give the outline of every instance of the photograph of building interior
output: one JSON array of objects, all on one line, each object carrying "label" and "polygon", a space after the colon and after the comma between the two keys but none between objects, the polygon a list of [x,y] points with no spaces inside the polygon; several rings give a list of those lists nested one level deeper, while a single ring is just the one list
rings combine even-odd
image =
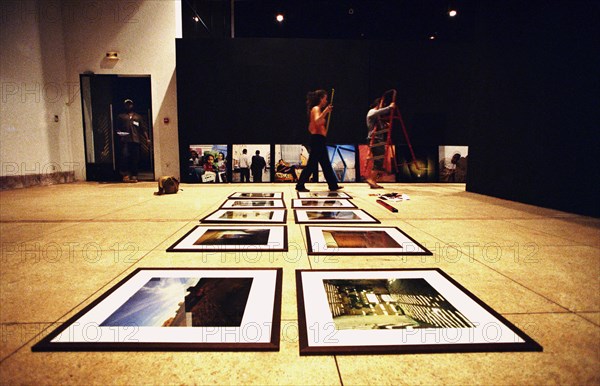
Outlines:
[{"label": "photograph of building interior", "polygon": [[[441,384],[600,384],[600,191],[599,187],[600,111],[600,2],[596,0],[265,0],[5,0],[0,5],[0,384],[256,384],[260,385]],[[438,268],[544,348],[537,352],[448,352],[377,355],[300,355],[295,270]],[[283,268],[279,351],[119,351],[33,352],[31,347],[93,303],[138,268]],[[433,255],[308,255],[306,224],[296,223],[292,203],[300,191],[323,192],[339,188],[359,211],[364,211],[382,226],[398,227]],[[351,283],[331,281],[322,289],[340,326],[349,332],[387,323],[404,328],[471,327],[465,312],[444,301],[442,291],[425,283],[414,286],[449,316],[442,322],[412,305],[419,292],[403,292],[387,283]],[[173,253],[166,250],[233,196],[264,201],[280,191],[286,208],[283,242],[275,251],[246,248]],[[172,304],[157,328],[177,329],[226,321],[235,327],[247,320],[243,305],[257,283],[241,280],[233,286],[205,279],[188,283]],[[91,325],[86,335],[92,344],[102,331],[118,331]],[[239,299],[235,314],[217,318],[233,298]],[[259,209],[236,204],[230,218],[246,218],[242,212]],[[156,194],[170,189],[173,176],[180,182],[177,194]],[[202,303],[207,287],[218,302]],[[128,318],[135,301],[120,309]],[[311,166],[321,153],[321,172]],[[239,287],[244,294],[223,295]],[[377,202],[383,193],[395,199]]]}]

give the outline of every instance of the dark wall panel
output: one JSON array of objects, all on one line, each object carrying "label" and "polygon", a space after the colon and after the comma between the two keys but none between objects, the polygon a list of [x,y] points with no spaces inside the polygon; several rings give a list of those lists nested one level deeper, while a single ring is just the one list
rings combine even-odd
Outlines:
[{"label": "dark wall panel", "polygon": [[[597,158],[599,149],[600,85],[597,68],[600,57],[587,30],[566,39],[553,35],[535,34],[503,37],[493,34],[461,42],[416,42],[284,39],[177,40],[177,69],[180,149],[183,160],[187,159],[187,146],[191,143],[305,143],[308,139],[305,104],[306,91],[317,88],[336,89],[329,141],[333,143],[363,143],[366,137],[365,115],[372,100],[390,88],[398,89],[398,105],[406,123],[413,146],[469,145],[468,191],[600,217]],[[403,143],[402,135],[396,135],[396,143]]]}]

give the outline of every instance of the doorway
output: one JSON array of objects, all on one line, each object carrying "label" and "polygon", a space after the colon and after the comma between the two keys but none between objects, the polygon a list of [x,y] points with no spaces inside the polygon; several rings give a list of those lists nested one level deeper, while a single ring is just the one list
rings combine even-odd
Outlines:
[{"label": "doorway", "polygon": [[139,76],[80,74],[81,92],[87,180],[103,182],[121,181],[121,146],[116,126],[118,115],[124,112],[124,100],[131,99],[134,103],[134,111],[139,114],[147,125],[150,144],[141,140],[138,176],[139,180],[153,181],[155,179],[153,151],[153,136],[151,102],[151,75]]}]

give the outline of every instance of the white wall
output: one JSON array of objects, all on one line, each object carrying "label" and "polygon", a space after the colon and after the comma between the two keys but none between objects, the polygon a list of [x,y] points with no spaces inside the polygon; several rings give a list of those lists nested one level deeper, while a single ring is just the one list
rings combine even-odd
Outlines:
[{"label": "white wall", "polygon": [[[67,109],[65,103],[68,96],[68,86],[66,82],[66,65],[62,26],[59,14],[44,17],[38,1],[2,2],[0,6],[0,83],[1,87],[0,104],[0,176],[41,174],[73,169],[71,148],[61,140],[69,135],[67,123]],[[59,118],[57,123],[54,118],[55,114]]]},{"label": "white wall", "polygon": [[[151,75],[152,87],[155,169],[156,175],[179,175],[175,65],[175,39],[181,28],[177,22],[179,5],[176,0],[123,0],[119,1],[93,0],[73,1],[31,0],[23,2],[2,2],[1,41],[2,45],[1,66],[2,101],[0,159],[2,163],[2,175],[40,173],[45,171],[35,169],[35,165],[57,164],[75,171],[76,179],[85,179],[85,163],[81,106],[78,75],[88,70],[98,74]],[[106,51],[118,51],[120,60],[114,64],[105,59]],[[22,163],[26,164],[16,173],[11,170]],[[59,114],[59,123],[54,123],[53,116]],[[171,121],[167,124],[162,123],[164,116]],[[36,94],[27,92],[37,88]]]}]

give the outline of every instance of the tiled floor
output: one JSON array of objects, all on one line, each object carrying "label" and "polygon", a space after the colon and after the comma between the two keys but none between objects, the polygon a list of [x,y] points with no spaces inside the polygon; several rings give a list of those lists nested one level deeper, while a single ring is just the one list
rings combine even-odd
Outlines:
[{"label": "tiled floor", "polygon": [[[291,212],[291,198],[296,197],[292,184],[182,186],[183,192],[169,196],[154,196],[155,183],[121,184],[80,183],[0,192],[0,234],[2,246],[0,288],[0,384],[8,384],[338,384],[600,384],[600,220],[469,193],[459,184],[386,184],[386,190],[407,193],[412,199],[398,205],[399,213],[392,213],[377,204],[365,184],[347,184],[345,191],[354,196],[354,203],[379,219],[383,225],[398,226],[433,252],[434,256],[356,256],[322,257],[306,255],[304,226],[295,224]],[[297,317],[294,270],[316,268],[366,268],[439,267],[545,347],[543,353],[493,353],[299,357],[297,339]],[[133,352],[129,353],[32,353],[30,347],[59,323],[64,321],[138,267],[284,267],[281,351],[258,353]],[[193,253],[165,253],[165,249],[221,204],[234,191],[282,191],[288,210],[289,242],[300,246],[276,261],[251,255],[238,261],[234,255],[212,254],[203,260]],[[308,185],[315,191],[325,185]]]}]

